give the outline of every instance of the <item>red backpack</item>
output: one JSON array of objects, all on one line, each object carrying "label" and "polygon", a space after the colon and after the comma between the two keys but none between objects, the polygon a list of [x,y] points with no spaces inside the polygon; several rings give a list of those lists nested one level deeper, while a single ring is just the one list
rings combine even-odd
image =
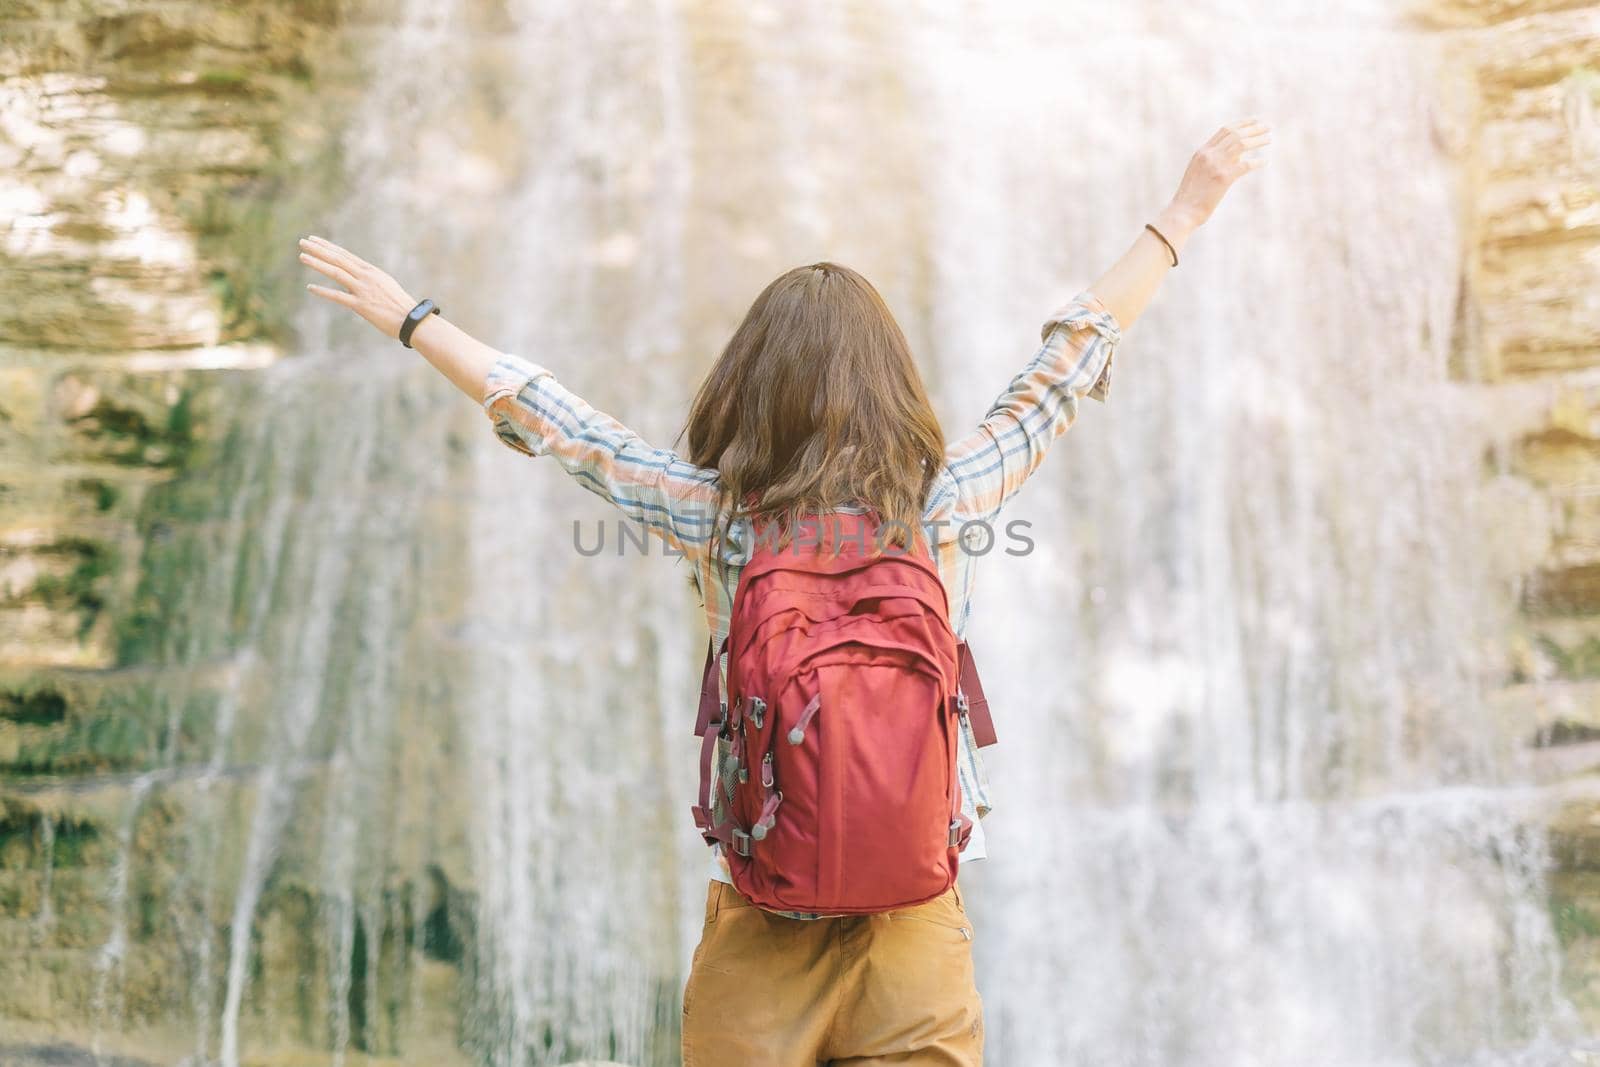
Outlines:
[{"label": "red backpack", "polygon": [[697,825],[708,842],[721,842],[735,887],[754,904],[768,909],[848,914],[877,912],[918,904],[943,894],[956,879],[959,853],[972,829],[963,812],[957,767],[960,717],[969,716],[980,745],[995,740],[970,653],[953,633],[940,574],[919,534],[910,550],[877,542],[877,523],[868,515],[830,513],[828,524],[808,517],[783,549],[761,534],[737,584],[726,641],[728,695],[722,695],[716,653],[708,646],[696,734],[703,738]]}]

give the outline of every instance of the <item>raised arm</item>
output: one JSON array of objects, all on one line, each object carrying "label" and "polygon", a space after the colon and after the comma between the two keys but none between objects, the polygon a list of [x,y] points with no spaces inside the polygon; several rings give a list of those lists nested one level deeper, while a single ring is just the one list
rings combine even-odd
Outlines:
[{"label": "raised arm", "polygon": [[[586,489],[608,501],[677,550],[689,555],[705,543],[715,505],[717,472],[693,466],[669,450],[655,448],[611,416],[597,410],[562,385],[546,367],[514,354],[504,353],[476,339],[439,314],[431,314],[418,323],[409,340],[414,349],[485,410],[499,439],[511,449],[529,456],[551,456]],[[388,337],[396,340],[407,313],[418,303],[391,276],[347,250],[319,237],[302,238],[300,261],[346,286],[345,291],[309,283],[308,290],[355,312]]]},{"label": "raised arm", "polygon": [[[1179,257],[1192,234],[1210,218],[1226,192],[1237,179],[1263,165],[1265,156],[1243,154],[1270,144],[1270,128],[1260,120],[1253,118],[1223,126],[1193,154],[1174,196],[1151,222],[1170,241]],[[1124,330],[1130,327],[1150,302],[1173,262],[1165,242],[1143,227],[1129,250],[1090,286]]]},{"label": "raised arm", "polygon": [[1104,303],[1093,293],[1085,290],[1056,310],[1042,326],[1043,345],[997,399],[975,429],[946,448],[946,467],[956,484],[956,518],[991,522],[1041,464],[1050,444],[1075,422],[1081,398],[1087,394],[1103,401],[1109,386],[1110,363],[1121,335],[1119,325]]},{"label": "raised arm", "polygon": [[1262,165],[1262,157],[1242,154],[1270,143],[1266,125],[1254,119],[1224,126],[1193,155],[1175,196],[1152,221],[1161,236],[1143,228],[1129,249],[1089,287],[1055,310],[1041,328],[1042,347],[1002,392],[975,430],[947,447],[946,465],[956,484],[959,519],[991,521],[1042,463],[1050,444],[1074,424],[1083,396],[1104,402],[1109,394],[1112,358],[1123,333],[1143,311],[1194,231],[1208,219],[1233,181]]},{"label": "raised arm", "polygon": [[528,456],[551,456],[584,487],[609,502],[683,554],[692,554],[705,545],[710,532],[717,491],[718,472],[690,464],[671,450],[654,447],[610,415],[600,412],[559,382],[548,369],[513,354],[500,354],[482,384],[481,404],[492,421],[497,435],[507,446]]}]

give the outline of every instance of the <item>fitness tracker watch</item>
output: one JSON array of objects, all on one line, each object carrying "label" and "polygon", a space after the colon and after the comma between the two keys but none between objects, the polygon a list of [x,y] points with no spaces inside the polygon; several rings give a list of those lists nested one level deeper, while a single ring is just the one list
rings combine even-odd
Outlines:
[{"label": "fitness tracker watch", "polygon": [[430,299],[423,299],[409,312],[399,330],[398,337],[402,344],[408,348],[412,348],[409,340],[418,325],[429,314],[440,314],[440,308]]}]

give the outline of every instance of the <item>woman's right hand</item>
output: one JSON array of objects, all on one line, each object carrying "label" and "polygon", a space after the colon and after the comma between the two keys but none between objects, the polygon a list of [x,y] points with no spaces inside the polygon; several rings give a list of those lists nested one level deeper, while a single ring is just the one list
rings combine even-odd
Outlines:
[{"label": "woman's right hand", "polygon": [[1168,210],[1181,216],[1192,230],[1208,220],[1228,190],[1239,178],[1263,165],[1266,160],[1260,153],[1245,155],[1270,143],[1270,130],[1261,120],[1252,118],[1223,126],[1193,155]]}]

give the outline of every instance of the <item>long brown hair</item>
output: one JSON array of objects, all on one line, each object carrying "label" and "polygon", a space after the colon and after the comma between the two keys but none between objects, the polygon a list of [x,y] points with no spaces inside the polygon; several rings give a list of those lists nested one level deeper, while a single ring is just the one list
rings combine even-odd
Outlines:
[{"label": "long brown hair", "polygon": [[777,548],[787,543],[802,516],[854,502],[875,512],[883,544],[906,545],[909,533],[919,531],[924,502],[943,460],[944,438],[901,329],[878,291],[859,273],[830,261],[791,269],[771,282],[758,296],[697,393],[686,424],[691,463],[720,472],[717,514],[709,547],[715,560],[735,517],[774,524]]}]

